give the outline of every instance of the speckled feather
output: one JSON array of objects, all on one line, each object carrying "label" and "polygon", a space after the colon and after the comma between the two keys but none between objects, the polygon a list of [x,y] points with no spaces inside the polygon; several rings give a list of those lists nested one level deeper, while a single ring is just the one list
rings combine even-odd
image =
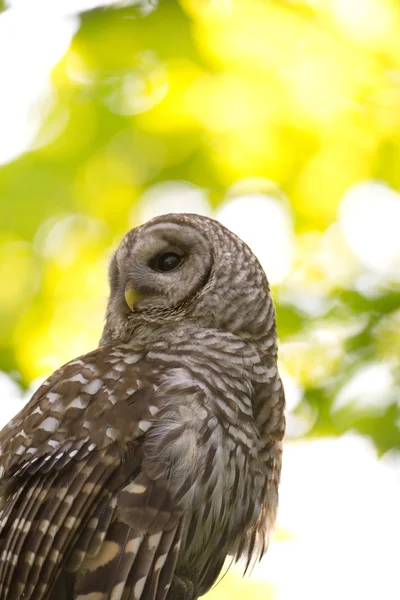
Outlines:
[{"label": "speckled feather", "polygon": [[[195,600],[213,585],[228,553],[249,562],[263,555],[276,514],[281,463],[281,444],[284,432],[284,395],[276,364],[275,316],[266,278],[256,258],[242,241],[214,221],[193,215],[171,215],[156,219],[126,235],[110,266],[111,294],[100,348],[63,366],[42,385],[25,408],[1,431],[0,594],[1,600],[157,600]],[[150,254],[149,245],[155,248],[182,247],[189,257],[179,280],[157,279],[151,289],[139,257]],[[131,277],[145,298],[131,314],[123,299],[123,288]]]}]

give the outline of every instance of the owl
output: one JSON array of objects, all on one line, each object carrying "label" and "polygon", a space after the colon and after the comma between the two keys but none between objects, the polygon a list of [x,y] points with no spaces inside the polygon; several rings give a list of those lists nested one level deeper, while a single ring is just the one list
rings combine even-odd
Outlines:
[{"label": "owl", "polygon": [[274,308],[265,274],[254,254],[241,240],[215,220],[191,214],[160,216],[127,233],[114,255],[109,268],[110,294],[99,348],[62,366],[44,382],[29,402],[0,433],[1,456],[0,519],[0,600],[194,600],[205,594],[216,581],[228,554],[248,565],[264,555],[276,516],[284,428],[284,394],[277,368],[277,347]]}]

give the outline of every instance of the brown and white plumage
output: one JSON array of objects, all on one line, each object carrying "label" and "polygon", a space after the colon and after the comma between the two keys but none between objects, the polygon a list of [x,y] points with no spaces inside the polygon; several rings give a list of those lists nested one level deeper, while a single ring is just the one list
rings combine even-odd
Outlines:
[{"label": "brown and white plumage", "polygon": [[284,395],[276,364],[276,339],[274,309],[263,270],[247,246],[217,222],[195,215],[166,215],[126,234],[110,265],[111,294],[100,348],[61,367],[42,385],[25,408],[1,431],[0,596],[2,600],[193,600],[207,591],[216,579],[228,554],[250,561],[263,555],[276,513],[281,462],[281,443],[284,432]]}]

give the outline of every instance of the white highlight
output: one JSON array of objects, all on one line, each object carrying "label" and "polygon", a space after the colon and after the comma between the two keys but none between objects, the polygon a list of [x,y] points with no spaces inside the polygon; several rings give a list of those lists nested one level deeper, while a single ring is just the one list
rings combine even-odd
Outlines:
[{"label": "white highlight", "polygon": [[118,439],[119,435],[119,431],[115,428],[111,427],[107,427],[106,431],[106,435],[111,439],[114,441]]},{"label": "white highlight", "polygon": [[88,402],[82,400],[81,396],[79,396],[71,402],[68,406],[67,408],[72,408],[85,409],[87,406]]},{"label": "white highlight", "polygon": [[167,554],[162,554],[164,555],[159,556],[155,563],[154,570],[157,571],[161,569],[164,565],[167,557]]},{"label": "white highlight", "polygon": [[42,421],[38,427],[41,429],[43,429],[48,432],[53,433],[57,430],[59,424],[59,420],[54,418],[55,417],[49,417]]},{"label": "white highlight", "polygon": [[[123,0],[117,2],[114,0],[56,0],[37,0],[33,6],[31,0],[9,0],[5,2],[7,6],[23,9],[26,14],[30,9],[36,13],[43,12],[52,16],[66,16],[93,9],[99,7],[113,5],[123,5],[128,3]],[[147,15],[156,9],[158,5],[158,0],[129,0],[129,5],[136,5],[139,9],[142,15]]]},{"label": "white highlight", "polygon": [[96,394],[101,388],[104,382],[100,379],[96,379],[90,382],[82,388],[82,391],[92,395]]},{"label": "white highlight", "polygon": [[130,220],[132,226],[137,226],[137,206],[139,207],[139,221],[143,223],[157,216],[168,213],[195,213],[207,216],[211,215],[211,208],[204,190],[195,185],[185,181],[175,180],[177,181],[168,181],[156,184],[148,188],[141,197],[137,205],[135,203],[135,209]]},{"label": "white highlight", "polygon": [[[341,438],[326,438],[318,441],[286,442],[285,446],[277,530],[264,561],[254,569],[254,576],[265,576],[274,589],[274,600],[289,600],[300,597],[309,600],[352,600],[359,597],[365,600],[397,600],[400,590],[400,572],[398,568],[398,541],[400,537],[400,521],[398,517],[398,508],[400,504],[400,480],[398,476],[398,467],[378,459],[371,443],[356,435],[347,435]],[[279,530],[291,533],[291,538],[279,539]]]},{"label": "white highlight", "polygon": [[134,598],[140,598],[141,595],[144,588],[145,583],[147,578],[145,575],[144,577],[140,578],[135,585],[134,590]]},{"label": "white highlight", "polygon": [[394,385],[394,379],[389,366],[387,363],[370,363],[361,367],[343,387],[338,394],[333,405],[333,410],[338,410],[350,404],[354,407],[355,405],[360,407],[386,410],[388,404],[396,401],[399,393],[399,388],[396,389]]},{"label": "white highlight", "polygon": [[[101,6],[105,6],[113,3],[112,0],[57,0],[57,2],[53,2],[53,0],[37,0],[33,9],[32,12],[46,12],[51,14],[49,15],[67,16],[78,12],[92,9]],[[5,3],[10,7],[23,10],[27,12],[32,6],[31,0],[9,0]]]},{"label": "white highlight", "polygon": [[400,281],[400,195],[382,183],[372,181],[355,184],[345,193],[341,202],[340,211],[340,224],[346,241],[362,265],[394,281]]},{"label": "white highlight", "polygon": [[133,364],[139,361],[142,356],[141,354],[131,354],[123,358],[125,364]]},{"label": "white highlight", "polygon": [[259,193],[252,193],[236,197],[224,203],[216,213],[216,218],[240,237],[243,241],[247,243],[260,261],[265,270],[270,284],[281,283],[288,274],[292,264],[293,248],[293,235],[291,217],[283,203],[271,195]]},{"label": "white highlight", "polygon": [[17,384],[5,373],[0,371],[0,396],[3,400],[0,404],[0,427],[2,427],[23,407],[22,396],[22,392]]},{"label": "white highlight", "polygon": [[152,427],[152,422],[146,420],[143,420],[139,421],[139,428],[144,432],[145,432],[150,429],[151,425]]},{"label": "white highlight", "polygon": [[68,382],[78,382],[84,384],[86,384],[88,380],[86,378],[85,379],[81,373],[78,373],[70,378],[63,381]]},{"label": "white highlight", "polygon": [[136,554],[139,548],[141,542],[143,538],[141,537],[136,537],[129,541],[126,546],[126,552],[130,552],[134,554]]},{"label": "white highlight", "polygon": [[40,7],[31,3],[31,10],[27,10],[28,3],[13,3],[18,6],[24,4],[24,10],[15,9],[6,11],[0,14],[0,56],[5,57],[12,57],[12,60],[1,60],[0,65],[1,97],[2,109],[0,115],[0,164],[10,161],[29,148],[38,132],[43,116],[48,110],[51,99],[51,90],[49,78],[51,70],[68,49],[71,39],[78,27],[78,19],[74,17],[66,18],[51,18],[51,13],[41,14]]},{"label": "white highlight", "polygon": [[124,488],[124,491],[131,493],[138,494],[142,494],[146,491],[146,487],[143,485],[132,482],[131,484]]},{"label": "white highlight", "polygon": [[73,366],[75,365],[82,366],[86,363],[80,359],[76,359],[78,360],[75,360],[69,363],[69,366]]}]

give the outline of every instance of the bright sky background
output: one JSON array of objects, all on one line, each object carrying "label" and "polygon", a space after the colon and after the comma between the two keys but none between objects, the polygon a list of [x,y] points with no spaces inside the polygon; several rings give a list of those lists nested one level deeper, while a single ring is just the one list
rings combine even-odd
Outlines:
[{"label": "bright sky background", "polygon": [[[267,577],[275,585],[275,600],[305,599],[310,600],[398,600],[400,593],[399,542],[400,538],[400,482],[398,456],[389,453],[380,461],[368,441],[350,433],[342,438],[286,442],[280,509],[276,536],[265,559],[252,575],[255,579]],[[51,71],[67,50],[79,23],[74,12],[102,4],[98,1],[16,0],[8,4],[14,8],[0,14],[0,86],[0,164],[5,164],[33,147],[36,133],[52,102]],[[363,180],[349,188],[343,196],[336,221],[321,237],[315,257],[327,274],[322,285],[334,285],[335,278],[354,277],[358,287],[373,295],[380,286],[400,281],[400,194],[382,182]],[[294,276],[297,248],[288,199],[269,181],[244,180],[226,192],[226,197],[214,216],[242,237],[257,254],[266,270],[272,285],[282,284],[291,278],[296,302],[307,312],[318,314],[322,293],[317,286],[312,293],[303,289],[301,279]],[[194,212],[213,215],[207,191],[185,181],[173,181],[157,184],[147,189],[141,199],[139,217],[141,221],[166,212]],[[373,362],[356,374],[336,400],[337,410],[356,396],[361,404],[373,403],[380,391],[394,389],[395,383],[388,367]],[[18,386],[5,374],[0,373],[0,424],[4,425],[30,395],[22,397]],[[285,375],[289,409],[294,409],[302,397],[301,385]],[[337,10],[349,28],[354,27],[354,2],[337,2]],[[343,333],[333,330],[312,333],[324,340],[333,336],[336,342]],[[301,433],[303,424],[289,415],[289,433]],[[50,227],[46,240],[58,242]],[[131,222],[136,225],[137,212],[133,212]],[[293,341],[295,352],[303,350]],[[12,62],[3,59],[8,56],[14,57]]]}]

